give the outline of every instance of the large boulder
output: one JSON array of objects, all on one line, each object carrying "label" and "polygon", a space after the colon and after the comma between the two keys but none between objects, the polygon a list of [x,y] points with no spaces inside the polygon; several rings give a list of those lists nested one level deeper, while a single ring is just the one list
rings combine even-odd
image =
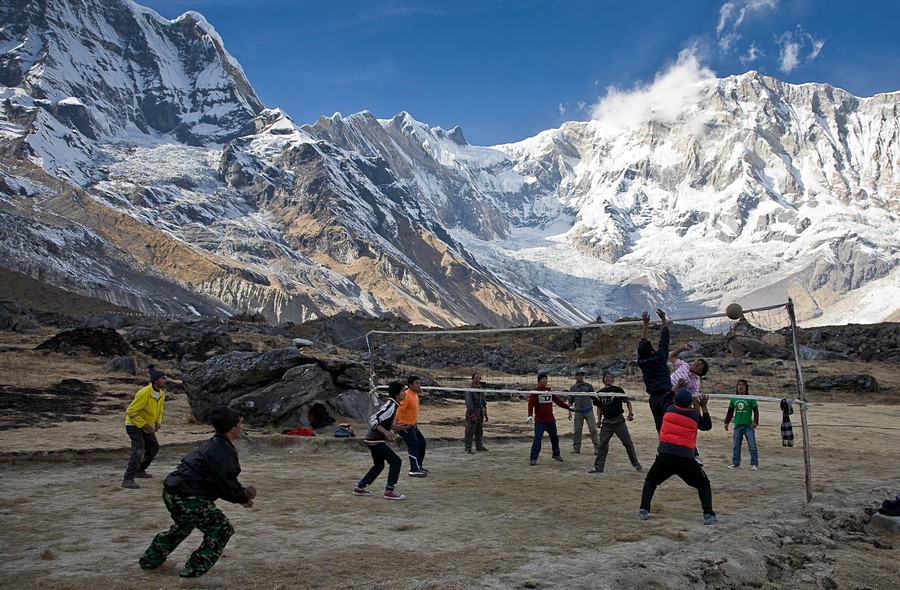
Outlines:
[{"label": "large boulder", "polygon": [[34,332],[38,329],[38,324],[30,309],[22,303],[15,301],[0,301],[0,330],[22,333]]},{"label": "large boulder", "polygon": [[309,425],[309,410],[314,403],[323,403],[329,413],[363,421],[371,415],[374,402],[370,392],[369,377],[365,367],[359,363],[326,356],[313,358],[292,347],[273,350],[265,353],[237,352],[221,355],[208,360],[200,367],[184,376],[183,383],[189,398],[192,411],[198,420],[207,421],[210,410],[216,405],[225,404],[240,410],[248,425],[256,427],[284,428]]},{"label": "large boulder", "polygon": [[[330,365],[337,373],[330,372],[328,363],[316,362],[295,367],[287,371],[278,381],[232,400],[229,405],[239,410],[249,425],[258,427],[287,428],[310,425],[309,411],[316,402],[325,405],[329,414],[336,414],[364,422],[372,414],[374,402],[371,394],[354,389],[346,390],[342,384],[350,382],[341,369],[349,367],[337,364]],[[350,367],[352,372],[362,367]]]},{"label": "large boulder", "polygon": [[327,400],[329,404],[335,409],[335,413],[339,415],[348,417],[358,421],[365,422],[374,413],[376,404],[378,403],[377,397],[368,391],[354,390],[346,390]]},{"label": "large boulder", "polygon": [[818,361],[831,360],[848,360],[848,358],[837,353],[800,345],[799,349],[801,360],[814,360]]},{"label": "large boulder", "polygon": [[233,352],[213,357],[198,368],[184,375],[182,381],[188,396],[193,414],[199,421],[206,422],[211,409],[217,405],[228,404],[235,398],[279,380],[289,369],[315,361],[304,356],[298,349],[292,347],[272,350],[264,353],[242,352]]},{"label": "large boulder", "polygon": [[350,350],[368,350],[368,344],[366,337],[367,333],[362,325],[363,316],[342,311],[326,320],[321,330],[320,340]]},{"label": "large boulder", "polygon": [[267,426],[276,427],[301,425],[307,416],[309,404],[314,400],[328,397],[326,392],[333,387],[330,373],[316,363],[299,366],[289,369],[278,380],[251,392],[232,399],[228,404],[240,411],[250,426]]},{"label": "large boulder", "polygon": [[726,345],[732,354],[739,356],[750,355],[754,356],[763,355],[770,347],[764,340],[755,337],[735,334],[731,334],[726,339]]},{"label": "large boulder", "polygon": [[806,380],[805,385],[807,390],[815,390],[830,391],[834,390],[858,392],[877,392],[880,388],[877,380],[874,376],[866,374],[858,374],[856,375],[847,375],[817,376]]},{"label": "large boulder", "polygon": [[99,327],[100,328],[79,328],[72,330],[60,332],[48,340],[43,342],[37,346],[35,350],[49,350],[55,352],[68,353],[76,349],[85,349],[95,356],[112,357],[128,356],[133,352],[128,343],[117,331],[111,329]]},{"label": "large boulder", "polygon": [[125,328],[128,324],[128,318],[124,315],[111,312],[105,312],[89,315],[82,323],[79,328],[96,328],[100,327],[115,330],[119,330]]}]

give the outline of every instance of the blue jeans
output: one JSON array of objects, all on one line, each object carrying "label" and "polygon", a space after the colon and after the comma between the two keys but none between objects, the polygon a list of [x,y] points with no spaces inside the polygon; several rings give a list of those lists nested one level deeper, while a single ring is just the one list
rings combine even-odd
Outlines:
[{"label": "blue jeans", "polygon": [[542,439],[545,432],[549,435],[551,443],[553,456],[560,456],[561,452],[560,450],[558,434],[556,422],[535,422],[534,427],[534,438],[530,454],[530,460],[537,460],[541,449]]},{"label": "blue jeans", "polygon": [[752,425],[734,426],[733,437],[733,450],[732,465],[739,466],[741,462],[741,455],[742,437],[746,437],[751,459],[751,465],[758,466],[758,451],[756,442],[755,431]]}]

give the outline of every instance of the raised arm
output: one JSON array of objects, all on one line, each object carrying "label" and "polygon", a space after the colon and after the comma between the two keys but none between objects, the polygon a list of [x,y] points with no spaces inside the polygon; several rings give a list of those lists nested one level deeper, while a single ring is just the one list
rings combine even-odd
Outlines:
[{"label": "raised arm", "polygon": [[689,343],[685,343],[670,352],[668,359],[669,363],[674,363],[681,353],[692,349],[692,347]]},{"label": "raised arm", "polygon": [[658,308],[657,308],[656,312],[659,317],[661,321],[661,327],[663,328],[667,328],[668,326],[668,320],[665,313],[662,309]]},{"label": "raised arm", "polygon": [[646,310],[642,314],[642,321],[643,323],[642,328],[641,339],[644,340],[648,339],[649,333],[649,314]]}]

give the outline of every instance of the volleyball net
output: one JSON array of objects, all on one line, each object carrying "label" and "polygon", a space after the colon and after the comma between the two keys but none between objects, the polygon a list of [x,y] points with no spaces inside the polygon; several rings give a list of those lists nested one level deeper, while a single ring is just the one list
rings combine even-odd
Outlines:
[{"label": "volleyball net", "polygon": [[[641,373],[636,361],[636,351],[644,323],[636,318],[609,323],[574,326],[536,326],[503,329],[471,328],[450,330],[372,331],[367,334],[372,391],[380,392],[392,380],[406,381],[411,374],[422,378],[423,390],[451,397],[461,397],[470,387],[473,374],[481,375],[481,388],[493,399],[520,399],[532,392],[541,373],[547,374],[549,388],[567,395],[590,395],[569,393],[577,372],[585,371],[585,380],[597,389],[603,387],[602,376],[607,371],[615,375],[615,383],[634,399],[647,398]],[[797,354],[796,332],[789,303],[746,311],[736,321],[723,314],[669,319],[670,352],[687,343],[691,347],[678,357],[689,363],[697,359],[705,359],[710,368],[702,381],[701,392],[713,399],[734,397],[737,380],[749,383],[749,394],[740,397],[780,403],[782,399],[803,403],[801,370]],[[647,337],[655,349],[658,345],[661,328],[659,318],[653,313]]]},{"label": "volleyball net", "polygon": [[[421,379],[422,389],[432,394],[461,398],[471,386],[474,373],[482,377],[479,389],[490,400],[524,399],[536,388],[538,375],[547,374],[549,388],[565,395],[579,395],[568,391],[575,381],[575,374],[582,371],[595,390],[603,388],[602,375],[607,371],[615,375],[615,382],[632,399],[646,399],[647,395],[636,358],[643,327],[642,318],[625,319],[620,321],[572,326],[535,325],[527,327],[499,329],[476,327],[450,330],[438,329],[411,331],[370,331],[366,336],[369,352],[370,383],[372,391],[381,394],[391,380],[407,381],[413,374]],[[812,500],[807,409],[796,320],[792,300],[782,304],[745,310],[735,319],[724,313],[668,319],[671,352],[687,342],[691,346],[678,357],[689,363],[701,358],[708,363],[708,373],[702,378],[701,392],[711,398],[710,404],[725,404],[736,395],[736,383],[743,379],[750,387],[746,397],[762,402],[797,404],[800,410],[807,502]],[[655,350],[660,343],[661,321],[653,312],[647,336]]]}]

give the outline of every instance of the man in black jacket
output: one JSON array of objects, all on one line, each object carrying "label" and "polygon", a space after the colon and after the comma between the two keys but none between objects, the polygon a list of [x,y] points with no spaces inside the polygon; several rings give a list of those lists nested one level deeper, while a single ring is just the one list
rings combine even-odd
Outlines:
[{"label": "man in black jacket", "polygon": [[237,478],[241,470],[236,449],[233,444],[241,435],[243,428],[243,419],[237,410],[219,405],[210,413],[210,422],[217,432],[198,449],[187,454],[175,470],[164,481],[163,500],[174,522],[168,530],[157,534],[139,561],[141,568],[147,570],[158,568],[171,552],[196,528],[204,534],[203,543],[191,555],[180,573],[181,578],[201,577],[214,566],[234,532],[232,525],[214,503],[218,498],[250,508],[256,495],[255,486],[243,487]]},{"label": "man in black jacket", "polygon": [[680,387],[673,388],[670,381],[670,372],[668,363],[670,340],[670,335],[667,318],[663,310],[657,308],[656,312],[661,322],[661,328],[658,348],[654,349],[648,338],[650,317],[646,310],[642,315],[643,324],[641,337],[637,350],[637,363],[641,371],[646,390],[649,395],[648,401],[658,433],[662,426],[662,420],[667,408],[672,404],[674,393]]}]

